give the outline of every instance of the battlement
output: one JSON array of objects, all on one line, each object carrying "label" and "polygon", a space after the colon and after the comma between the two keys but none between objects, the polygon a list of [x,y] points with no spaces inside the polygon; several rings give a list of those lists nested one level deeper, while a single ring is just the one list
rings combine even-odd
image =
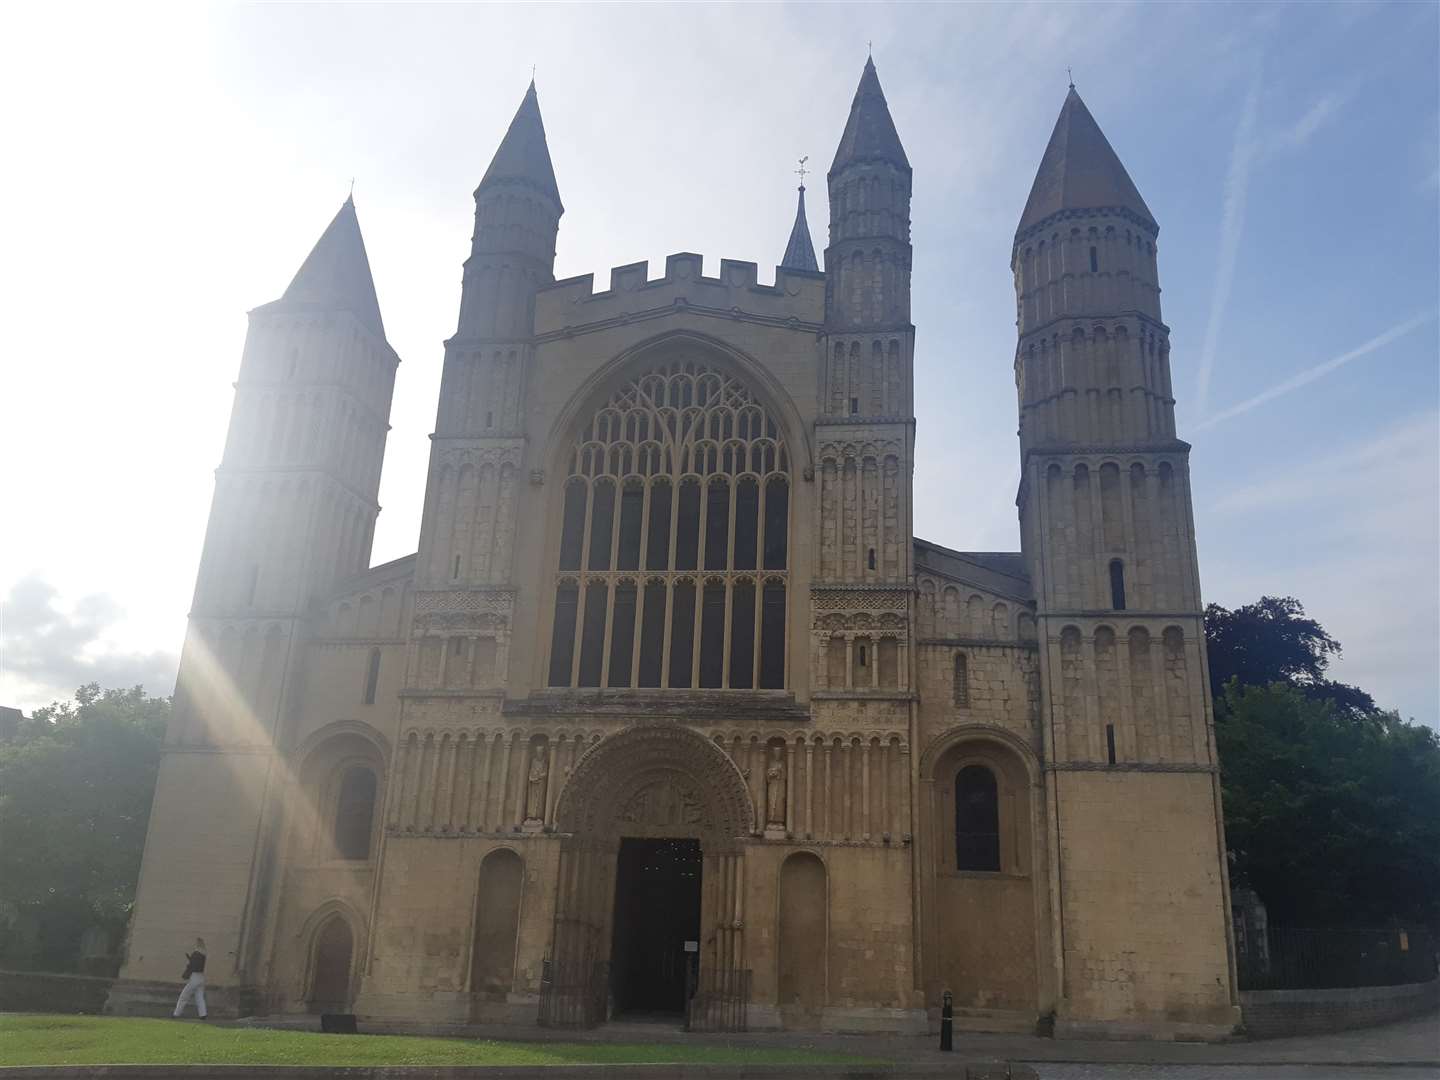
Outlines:
[{"label": "battlement", "polygon": [[825,288],[824,274],[777,267],[774,285],[759,284],[757,263],[723,259],[718,277],[703,276],[701,255],[687,252],[667,256],[664,276],[649,280],[647,260],[612,268],[608,290],[595,292],[593,273],[564,279],[539,292],[536,299],[536,335],[558,334],[615,319],[653,314],[667,309],[817,325],[823,321]]}]

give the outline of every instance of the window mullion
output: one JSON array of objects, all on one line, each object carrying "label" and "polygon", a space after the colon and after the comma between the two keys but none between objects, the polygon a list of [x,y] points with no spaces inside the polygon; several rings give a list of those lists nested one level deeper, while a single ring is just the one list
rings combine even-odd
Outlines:
[{"label": "window mullion", "polygon": [[[665,602],[663,624],[661,683],[661,688],[669,688],[670,664],[672,645],[673,594],[675,583],[675,575],[669,574],[665,580]],[[672,555],[673,553],[673,536],[672,538]]]},{"label": "window mullion", "polygon": [[725,597],[721,688],[730,688],[730,667],[732,628],[732,609],[733,579],[727,574],[724,584]]}]

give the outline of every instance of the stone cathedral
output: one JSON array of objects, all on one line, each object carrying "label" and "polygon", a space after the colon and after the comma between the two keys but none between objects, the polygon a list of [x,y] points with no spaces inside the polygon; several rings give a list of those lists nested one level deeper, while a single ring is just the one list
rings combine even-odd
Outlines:
[{"label": "stone cathedral", "polygon": [[116,1012],[169,1006],[183,952],[197,934],[209,940],[213,1007],[222,1013],[351,1012],[374,1021],[592,1025],[619,1017],[672,1017],[694,1029],[777,1028],[925,1032],[948,989],[962,1027],[1064,1034],[1220,1037],[1238,1021],[1220,804],[1185,442],[1175,434],[1168,331],[1160,315],[1155,218],[1073,86],[1045,149],[1009,255],[1016,293],[1020,552],[961,552],[913,535],[915,453],[910,166],[873,65],[867,61],[827,177],[830,226],[820,270],[801,201],[774,284],[760,283],[755,263],[723,260],[712,278],[694,253],[613,268],[607,284],[552,275],[562,204],[532,83],[479,184],[456,330],[447,341],[417,553],[376,567],[369,563],[397,355],[388,343],[353,202],[346,200],[280,299],[252,310],[182,658],[122,977],[111,993]]}]

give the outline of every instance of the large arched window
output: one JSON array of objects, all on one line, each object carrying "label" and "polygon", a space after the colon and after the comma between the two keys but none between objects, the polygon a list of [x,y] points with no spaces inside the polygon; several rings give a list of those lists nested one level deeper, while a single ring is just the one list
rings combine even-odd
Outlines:
[{"label": "large arched window", "polygon": [[336,807],[334,839],[337,856],[342,859],[367,860],[370,856],[377,785],[375,772],[367,766],[358,765],[348,768],[342,776]]},{"label": "large arched window", "polygon": [[999,812],[997,782],[994,772],[982,765],[967,765],[957,772],[955,782],[956,841],[956,866],[959,871],[1000,871]]},{"label": "large arched window", "polygon": [[791,461],[779,424],[748,388],[731,376],[697,361],[665,363],[626,382],[585,424],[571,450],[564,484],[548,682],[555,687],[782,688],[785,684],[786,600]]}]

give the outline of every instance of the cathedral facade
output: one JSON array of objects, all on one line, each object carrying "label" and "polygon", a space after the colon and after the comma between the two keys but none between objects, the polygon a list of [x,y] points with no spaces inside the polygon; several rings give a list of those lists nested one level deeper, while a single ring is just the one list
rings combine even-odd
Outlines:
[{"label": "cathedral facade", "polygon": [[1021,552],[962,552],[914,537],[910,167],[872,64],[867,62],[829,175],[829,241],[819,270],[801,196],[794,231],[773,284],[760,284],[755,264],[725,260],[710,278],[692,253],[614,268],[608,283],[552,277],[562,204],[532,83],[480,184],[456,332],[447,342],[417,553],[376,567],[369,560],[397,356],[387,341],[353,202],[346,201],[281,299],[252,311],[163,757],[116,1011],[139,1010],[171,991],[177,958],[196,934],[210,941],[213,1007],[239,1013],[347,1012],[390,1021],[595,1024],[620,1015],[676,1015],[691,1027],[925,1031],[948,989],[962,1027],[1159,1036],[1223,1036],[1238,1021],[1218,783],[1187,462],[1174,425],[1167,328],[1161,319],[1153,216],[1072,86],[1043,158],[1010,253],[1017,298]]}]

